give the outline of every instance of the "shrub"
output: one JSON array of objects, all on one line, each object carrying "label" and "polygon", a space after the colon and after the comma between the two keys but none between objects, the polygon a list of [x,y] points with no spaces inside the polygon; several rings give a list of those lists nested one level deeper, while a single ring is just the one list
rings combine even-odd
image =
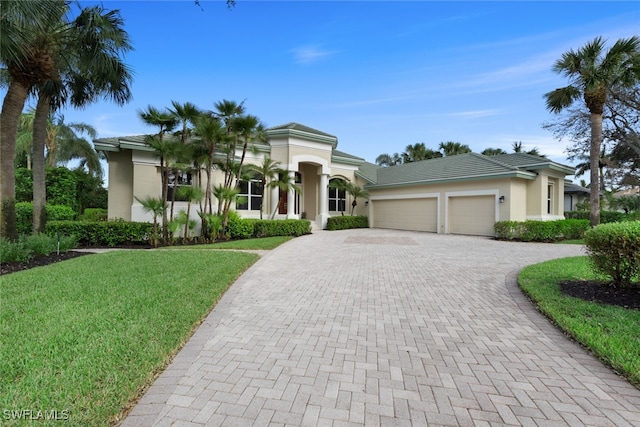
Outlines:
[{"label": "shrub", "polygon": [[602,224],[586,232],[584,236],[588,254],[595,270],[611,277],[615,286],[628,286],[633,284],[633,279],[637,280],[640,273],[640,223],[639,221]]},{"label": "shrub", "polygon": [[589,221],[584,219],[564,219],[566,220],[544,221],[539,221],[529,220],[524,222],[510,221],[500,221],[495,223],[494,228],[496,238],[500,240],[515,240],[539,242],[552,242],[560,240],[573,239],[580,239],[584,236],[585,231],[589,229]]},{"label": "shrub", "polygon": [[297,237],[302,235],[311,233],[311,221],[304,219],[300,220],[294,219],[289,219],[287,220],[254,220],[254,237],[261,237],[286,236],[293,236]]},{"label": "shrub", "polygon": [[79,218],[79,220],[84,221],[106,221],[107,219],[108,213],[107,209],[99,208],[86,208],[83,213]]},{"label": "shrub", "polygon": [[21,262],[28,261],[31,257],[31,253],[27,248],[25,242],[23,238],[18,239],[18,241],[11,241],[0,236],[0,262]]},{"label": "shrub", "polygon": [[111,221],[92,222],[84,221],[52,221],[47,223],[45,231],[48,233],[60,233],[64,235],[75,235],[80,244],[92,246],[113,246],[129,244],[139,244],[148,243],[150,237],[153,233],[153,224],[144,222],[130,222],[122,220],[115,220]]},{"label": "shrub", "polygon": [[228,220],[227,226],[225,231],[227,236],[232,239],[246,239],[251,238],[254,234],[254,221],[246,219],[242,219],[237,212],[233,211],[229,211]]},{"label": "shrub", "polygon": [[[600,223],[602,224],[614,222],[628,221],[638,219],[638,215],[635,212],[627,213],[616,211],[600,211]],[[584,219],[589,220],[590,216],[590,211],[568,211],[563,213],[567,219]]]},{"label": "shrub", "polygon": [[[19,235],[20,234],[29,234],[32,232],[33,210],[33,202],[21,202],[16,204],[16,222]],[[46,204],[45,209],[47,221],[51,220],[55,221],[60,220],[73,220],[76,214],[71,207],[63,205]]]},{"label": "shrub", "polygon": [[369,228],[368,217],[366,216],[337,216],[328,218],[326,230],[337,230],[357,228]]}]

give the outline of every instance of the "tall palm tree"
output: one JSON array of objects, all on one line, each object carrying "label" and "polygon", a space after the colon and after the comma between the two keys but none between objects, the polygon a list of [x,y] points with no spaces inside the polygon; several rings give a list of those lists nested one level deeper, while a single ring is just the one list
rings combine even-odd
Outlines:
[{"label": "tall palm tree", "polygon": [[634,36],[626,39],[619,39],[609,50],[605,51],[605,40],[601,37],[596,38],[576,51],[572,50],[563,54],[561,58],[554,63],[552,70],[563,75],[569,79],[569,85],[549,92],[544,95],[546,102],[547,109],[554,113],[558,113],[572,105],[578,99],[582,98],[590,113],[591,136],[590,143],[590,177],[591,181],[590,192],[590,222],[593,227],[600,223],[600,207],[598,166],[601,152],[602,134],[602,124],[604,108],[611,90],[618,87],[626,88],[634,86],[640,79],[640,37]]},{"label": "tall palm tree", "polygon": [[397,165],[402,164],[403,160],[401,156],[397,153],[391,154],[383,153],[378,156],[375,161],[376,164],[384,167]]},{"label": "tall palm tree", "polygon": [[10,239],[17,239],[15,208],[15,188],[14,163],[17,131],[20,117],[28,94],[36,87],[54,76],[57,69],[51,52],[54,47],[50,38],[46,37],[63,20],[69,9],[65,0],[3,0],[1,4],[0,23],[0,61],[7,71],[9,78],[7,90],[3,101],[0,119],[0,235]]},{"label": "tall palm tree", "polygon": [[443,156],[451,156],[463,154],[472,152],[471,148],[468,145],[457,142],[447,141],[449,142],[441,142],[439,145],[439,149]]},{"label": "tall palm tree", "polygon": [[[36,106],[33,135],[34,159],[33,175],[34,181],[34,232],[38,232],[45,224],[37,219],[44,216],[45,185],[43,161],[45,143],[56,140],[50,137],[49,119],[52,114],[66,104],[70,104],[76,107],[83,107],[103,96],[121,105],[128,101],[131,97],[129,86],[132,76],[130,71],[120,56],[132,49],[127,33],[123,30],[124,23],[118,11],[107,11],[99,6],[83,8],[76,18],[70,21],[65,18],[43,35],[50,47],[49,53],[54,69],[49,78],[36,88],[38,100]],[[81,138],[70,138],[69,141],[75,141],[75,148],[65,153],[66,159],[81,156],[92,160],[87,163],[90,170],[102,169],[98,161],[91,155],[94,151],[89,142]],[[48,145],[49,165],[53,165],[58,159],[55,153],[56,146]],[[91,137],[95,137],[95,133],[90,131],[86,133]]]},{"label": "tall palm tree", "polygon": [[497,155],[508,154],[503,149],[499,148],[493,148],[489,147],[491,148],[487,148],[481,152],[481,154],[487,156],[492,156]]},{"label": "tall palm tree", "polygon": [[280,169],[278,173],[277,179],[272,180],[267,186],[270,188],[276,188],[280,191],[280,196],[277,204],[271,215],[271,219],[274,219],[276,214],[278,210],[281,206],[284,200],[284,195],[288,193],[291,189],[296,193],[300,193],[301,189],[295,182],[295,178],[290,175],[288,170]]},{"label": "tall palm tree", "polygon": [[424,143],[417,143],[412,145],[407,145],[404,152],[402,153],[403,163],[407,163],[425,160],[442,157],[441,153],[426,147]]},{"label": "tall palm tree", "polygon": [[265,195],[265,189],[267,188],[267,184],[276,177],[278,173],[281,169],[281,163],[272,159],[269,157],[265,157],[262,163],[258,165],[251,165],[250,169],[256,177],[260,180],[261,188],[263,189],[263,193],[262,198],[260,202],[260,219],[263,219],[263,210]]},{"label": "tall palm tree", "polygon": [[182,198],[186,199],[187,203],[186,219],[184,233],[184,237],[185,241],[188,237],[189,223],[191,205],[194,202],[199,202],[204,196],[204,191],[200,188],[196,186],[186,186],[184,187],[180,187],[179,191]]},{"label": "tall palm tree", "polygon": [[[175,118],[169,111],[162,111],[152,106],[148,106],[146,110],[138,110],[138,114],[145,124],[158,127],[158,133],[154,135],[148,135],[145,141],[150,147],[154,149],[160,161],[161,173],[161,198],[164,204],[167,204],[168,196],[169,164],[175,151],[176,141],[165,140],[165,134],[172,131],[178,123]],[[166,210],[163,213],[162,231],[164,240],[168,240],[168,220]]]},{"label": "tall palm tree", "polygon": [[195,130],[196,138],[194,142],[196,149],[193,153],[198,154],[202,161],[206,174],[205,197],[205,210],[209,215],[213,214],[212,203],[212,172],[215,162],[216,149],[218,144],[226,138],[226,131],[220,120],[210,114],[201,114],[195,121]]}]

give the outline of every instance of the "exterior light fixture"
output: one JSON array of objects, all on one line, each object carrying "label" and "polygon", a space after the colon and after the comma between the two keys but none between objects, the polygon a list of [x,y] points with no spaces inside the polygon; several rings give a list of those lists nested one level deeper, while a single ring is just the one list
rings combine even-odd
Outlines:
[{"label": "exterior light fixture", "polygon": [[504,203],[505,201],[505,196],[500,196],[499,199],[499,203]]}]

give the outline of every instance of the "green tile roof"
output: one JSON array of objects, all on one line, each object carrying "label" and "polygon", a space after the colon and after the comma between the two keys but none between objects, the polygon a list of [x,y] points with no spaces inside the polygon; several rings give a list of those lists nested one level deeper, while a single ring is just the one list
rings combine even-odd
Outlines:
[{"label": "green tile roof", "polygon": [[267,131],[274,130],[296,130],[302,132],[318,135],[334,138],[338,139],[336,136],[329,134],[307,126],[293,122],[285,124],[268,128],[267,127]]},{"label": "green tile roof", "polygon": [[366,187],[371,188],[389,187],[405,185],[430,184],[468,180],[515,177],[527,179],[535,179],[535,169],[546,168],[559,170],[568,173],[573,173],[573,168],[552,161],[548,159],[530,155],[517,153],[498,156],[486,156],[476,153],[470,153],[459,155],[439,158],[389,167],[377,167],[371,164],[362,164],[358,174],[372,183]]}]

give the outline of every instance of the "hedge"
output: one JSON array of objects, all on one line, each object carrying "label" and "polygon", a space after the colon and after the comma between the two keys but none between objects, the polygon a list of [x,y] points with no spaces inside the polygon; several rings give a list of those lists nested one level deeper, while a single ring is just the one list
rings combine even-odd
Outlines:
[{"label": "hedge", "polygon": [[[33,202],[20,202],[16,204],[16,222],[18,234],[31,234],[32,230],[33,212]],[[73,220],[77,214],[75,212],[71,207],[64,205],[45,204],[45,209],[47,221],[68,220]]]},{"label": "hedge", "polygon": [[[602,224],[615,222],[628,221],[640,219],[638,213],[627,213],[616,211],[600,211],[600,223]],[[568,211],[564,213],[565,218],[570,219],[583,219],[590,220],[590,211]]]},{"label": "hedge", "polygon": [[522,222],[512,221],[500,221],[495,223],[494,228],[496,239],[503,240],[513,240],[541,242],[553,242],[561,240],[578,239],[583,238],[584,234],[590,227],[589,221],[585,219],[564,219],[566,220],[544,221],[538,221],[530,220]]},{"label": "hedge", "polygon": [[640,221],[628,221],[598,225],[585,233],[585,243],[589,257],[595,270],[611,277],[614,285],[623,286],[630,286],[636,280],[635,284],[640,285],[637,280],[640,276]]},{"label": "hedge", "polygon": [[95,246],[111,246],[134,244],[147,244],[153,233],[153,224],[145,222],[131,222],[120,220],[112,221],[51,221],[46,223],[45,232],[50,233],[59,233],[63,235],[71,235],[75,236],[81,245]]},{"label": "hedge", "polygon": [[236,239],[244,239],[256,237],[291,236],[297,237],[302,235],[311,233],[311,224],[309,220],[299,220],[295,219],[277,220],[243,219],[234,215],[230,215],[226,231],[229,238]]},{"label": "hedge", "polygon": [[337,230],[359,228],[369,228],[368,217],[366,216],[336,216],[328,218],[326,230]]}]

